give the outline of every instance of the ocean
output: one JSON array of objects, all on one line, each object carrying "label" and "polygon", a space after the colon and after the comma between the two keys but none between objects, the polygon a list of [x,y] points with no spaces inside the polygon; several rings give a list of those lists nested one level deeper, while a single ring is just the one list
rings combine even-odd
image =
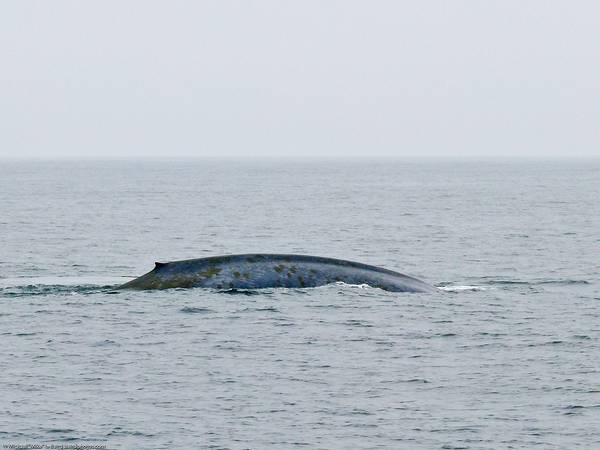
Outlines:
[{"label": "ocean", "polygon": [[[93,445],[109,449],[258,448],[471,449],[504,448],[600,448],[600,160],[216,160],[45,161],[0,160],[0,442],[4,445]],[[145,292],[116,291],[113,287],[151,270],[155,262],[252,252],[308,254],[353,260],[409,274],[441,288],[438,294],[388,293],[375,288],[337,284],[316,288],[221,292],[198,289]]]}]

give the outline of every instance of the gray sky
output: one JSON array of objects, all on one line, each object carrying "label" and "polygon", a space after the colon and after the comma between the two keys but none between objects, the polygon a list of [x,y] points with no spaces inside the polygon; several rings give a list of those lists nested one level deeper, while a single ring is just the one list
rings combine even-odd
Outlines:
[{"label": "gray sky", "polygon": [[0,3],[0,156],[25,157],[252,156],[600,156],[600,3],[596,1],[317,1],[309,0],[287,1],[18,1]]}]

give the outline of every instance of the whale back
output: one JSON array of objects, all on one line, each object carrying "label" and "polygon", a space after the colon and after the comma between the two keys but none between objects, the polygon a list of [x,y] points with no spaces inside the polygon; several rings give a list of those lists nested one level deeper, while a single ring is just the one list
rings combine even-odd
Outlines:
[{"label": "whale back", "polygon": [[254,289],[280,287],[296,288],[313,287],[339,282],[350,284],[364,284],[390,291],[407,292],[433,292],[437,289],[415,278],[383,268],[352,261],[315,256],[286,254],[244,254],[209,257],[161,263],[156,262],[154,270],[120,287],[126,289],[157,289],[203,287],[218,289]]}]

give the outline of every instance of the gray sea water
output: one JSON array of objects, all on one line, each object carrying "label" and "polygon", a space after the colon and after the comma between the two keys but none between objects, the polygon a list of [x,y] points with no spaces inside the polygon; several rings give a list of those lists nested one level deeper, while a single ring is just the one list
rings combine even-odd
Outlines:
[{"label": "gray sea water", "polygon": [[[267,448],[600,448],[600,161],[268,161],[4,161],[0,163],[0,443],[101,444],[114,449]],[[363,286],[334,285],[313,289],[278,289],[232,294],[197,289],[154,292],[116,292],[112,287],[152,269],[154,262],[248,252],[302,253],[355,260],[408,273],[443,288],[439,294],[397,294]]]}]

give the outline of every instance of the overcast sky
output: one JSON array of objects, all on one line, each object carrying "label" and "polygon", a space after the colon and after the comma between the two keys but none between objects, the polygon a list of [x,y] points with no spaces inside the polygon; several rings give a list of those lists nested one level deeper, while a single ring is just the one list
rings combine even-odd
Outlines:
[{"label": "overcast sky", "polygon": [[308,156],[600,156],[600,3],[596,1],[396,1],[316,1],[308,0],[286,1],[33,1],[19,0],[0,3],[0,157]]}]

